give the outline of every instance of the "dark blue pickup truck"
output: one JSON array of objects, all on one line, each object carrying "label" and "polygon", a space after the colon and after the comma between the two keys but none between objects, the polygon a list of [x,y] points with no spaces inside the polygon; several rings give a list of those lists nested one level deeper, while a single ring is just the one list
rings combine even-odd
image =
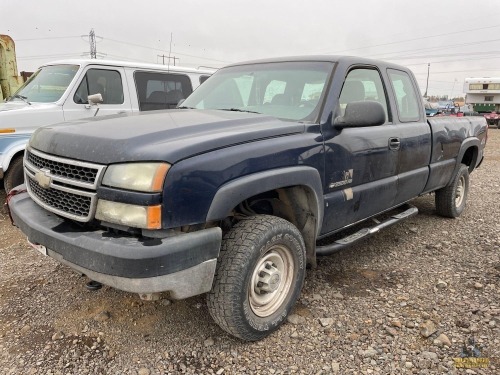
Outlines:
[{"label": "dark blue pickup truck", "polygon": [[[263,60],[232,65],[218,71],[175,110],[147,114],[118,116],[62,124],[38,129],[31,138],[24,157],[25,186],[18,186],[8,197],[12,219],[37,249],[96,281],[152,300],[167,291],[173,300],[208,292],[207,301],[211,316],[224,330],[242,339],[258,341],[284,322],[299,296],[308,264],[314,268],[317,256],[332,253],[418,212],[408,202],[419,195],[435,192],[437,214],[457,218],[465,208],[470,174],[481,163],[488,132],[484,118],[426,118],[420,93],[411,71],[400,66],[361,58],[330,56],[316,56]],[[319,247],[317,242],[383,213],[386,219]]]}]

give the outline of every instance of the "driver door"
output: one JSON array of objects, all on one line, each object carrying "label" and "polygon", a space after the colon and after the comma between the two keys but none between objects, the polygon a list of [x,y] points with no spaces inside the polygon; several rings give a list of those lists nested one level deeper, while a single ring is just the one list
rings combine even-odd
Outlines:
[{"label": "driver door", "polygon": [[370,67],[361,67],[350,70],[345,80],[339,99],[339,112],[342,116],[348,103],[370,100],[379,102],[385,110],[386,116],[386,123],[378,126],[354,127],[345,127],[341,129],[329,128],[325,134],[325,205],[325,219],[322,234],[328,233],[370,217],[393,206],[397,191],[397,179],[399,146],[397,142],[398,138],[398,130],[389,116],[387,94],[378,70]]},{"label": "driver door", "polygon": [[[71,93],[66,100],[63,106],[64,117],[66,121],[96,116],[102,116],[120,113],[131,112],[131,105],[129,96],[125,94],[124,73],[123,69],[118,67],[94,67],[90,66],[87,69],[81,81]],[[96,105],[90,105],[88,101],[88,95],[101,94],[103,98],[103,102]]]}]

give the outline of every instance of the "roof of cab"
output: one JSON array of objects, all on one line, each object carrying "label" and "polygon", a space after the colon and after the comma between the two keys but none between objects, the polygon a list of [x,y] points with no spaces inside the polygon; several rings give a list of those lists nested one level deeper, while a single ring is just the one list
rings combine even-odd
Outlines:
[{"label": "roof of cab", "polygon": [[407,70],[408,69],[400,65],[394,64],[381,60],[370,59],[356,56],[334,55],[313,55],[307,56],[293,56],[262,59],[231,64],[227,66],[235,66],[255,64],[265,63],[286,62],[322,62],[343,63],[347,65],[355,64],[359,65],[360,64],[373,65],[381,67],[401,69]]}]

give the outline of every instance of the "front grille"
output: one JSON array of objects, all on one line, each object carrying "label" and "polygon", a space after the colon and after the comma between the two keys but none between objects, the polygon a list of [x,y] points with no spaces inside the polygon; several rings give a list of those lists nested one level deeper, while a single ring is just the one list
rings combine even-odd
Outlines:
[{"label": "front grille", "polygon": [[93,219],[97,202],[96,190],[106,166],[49,155],[28,147],[25,154],[24,164],[25,178],[27,189],[32,199],[44,208],[61,216],[82,222],[88,222]]},{"label": "front grille", "polygon": [[48,169],[52,175],[59,176],[72,180],[81,181],[87,183],[94,184],[98,173],[98,168],[91,168],[80,165],[74,165],[55,160],[48,159],[36,154],[31,151],[26,151],[26,160],[31,164],[39,169]]},{"label": "front grille", "polygon": [[84,196],[56,189],[43,189],[35,180],[28,176],[27,181],[32,194],[37,197],[37,199],[60,213],[62,212],[82,218],[86,218],[90,215],[92,201],[91,197]]}]

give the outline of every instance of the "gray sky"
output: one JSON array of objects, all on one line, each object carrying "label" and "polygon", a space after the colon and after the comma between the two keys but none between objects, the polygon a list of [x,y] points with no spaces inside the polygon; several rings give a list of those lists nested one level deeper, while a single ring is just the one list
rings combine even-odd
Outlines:
[{"label": "gray sky", "polygon": [[93,28],[98,37],[97,52],[106,58],[161,63],[161,54],[169,55],[170,35],[174,36],[170,55],[179,58],[176,65],[220,67],[233,62],[278,56],[322,54],[343,54],[382,59],[407,66],[416,74],[421,90],[426,91],[427,63],[431,63],[428,95],[457,95],[462,93],[465,77],[500,77],[500,0],[467,0],[415,1],[399,0],[299,0],[213,0],[209,1],[195,0],[174,1],[146,0],[141,2],[118,0],[84,1],[43,0],[0,0],[0,34],[8,34],[15,40],[19,71],[33,71],[42,63],[67,58],[77,58],[89,52],[88,32]]}]

